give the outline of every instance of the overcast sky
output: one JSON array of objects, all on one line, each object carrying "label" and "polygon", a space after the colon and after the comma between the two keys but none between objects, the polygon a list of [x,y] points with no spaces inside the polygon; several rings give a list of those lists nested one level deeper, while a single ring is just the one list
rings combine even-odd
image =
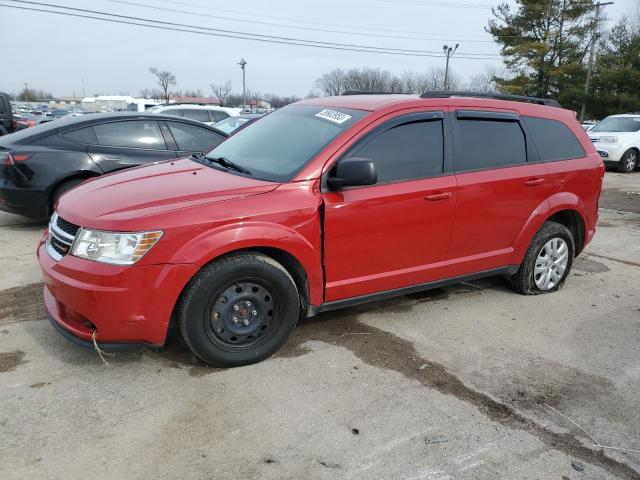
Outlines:
[{"label": "overcast sky", "polygon": [[[49,91],[58,96],[92,94],[128,94],[137,96],[142,88],[156,88],[154,79],[148,70],[151,65],[172,71],[177,77],[177,89],[200,89],[207,95],[211,93],[209,85],[230,80],[236,92],[242,89],[241,71],[237,63],[242,56],[247,62],[247,88],[256,91],[279,94],[304,96],[310,91],[316,79],[324,73],[338,67],[375,66],[398,74],[405,70],[425,71],[431,67],[444,65],[444,57],[420,57],[331,50],[176,32],[0,7],[0,91],[19,92],[27,81],[30,87]],[[37,0],[40,2],[208,28],[317,41],[433,52],[440,52],[444,43],[461,44],[452,61],[452,69],[464,80],[491,65],[499,66],[498,49],[484,29],[490,17],[490,5],[499,3],[491,0],[458,0],[453,2],[421,0],[247,0],[236,2],[217,0],[128,0],[124,2],[112,0]],[[616,0],[615,5],[606,8],[606,17],[614,21],[624,13],[638,14],[640,0]],[[20,5],[35,8],[52,8],[1,0],[0,4]],[[299,28],[287,28],[263,23],[285,24]],[[309,29],[339,30],[353,33],[328,32]],[[463,58],[477,54],[481,58]]]}]

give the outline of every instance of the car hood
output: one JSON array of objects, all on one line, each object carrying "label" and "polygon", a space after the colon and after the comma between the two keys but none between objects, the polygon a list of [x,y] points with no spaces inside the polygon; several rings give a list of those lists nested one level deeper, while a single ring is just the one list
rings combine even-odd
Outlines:
[{"label": "car hood", "polygon": [[62,218],[78,225],[106,229],[123,229],[131,221],[156,216],[167,212],[227,201],[268,192],[278,187],[279,183],[267,182],[229,173],[186,159],[159,162],[146,166],[134,168],[92,179],[69,191],[61,197],[56,210]]},{"label": "car hood", "polygon": [[600,131],[596,132],[592,131],[588,131],[587,133],[589,137],[593,140],[597,140],[601,137],[617,137],[621,139],[638,134],[637,132],[612,132]]}]

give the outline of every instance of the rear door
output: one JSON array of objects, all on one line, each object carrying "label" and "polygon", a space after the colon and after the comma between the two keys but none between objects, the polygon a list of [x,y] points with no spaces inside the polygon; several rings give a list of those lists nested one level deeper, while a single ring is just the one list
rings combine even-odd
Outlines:
[{"label": "rear door", "polygon": [[452,112],[454,146],[453,151],[453,165],[458,185],[458,198],[448,257],[451,276],[458,276],[505,266],[513,263],[513,246],[519,234],[532,214],[548,197],[552,188],[552,182],[545,165],[539,161],[537,152],[524,124],[517,113],[504,111],[481,111],[460,109]]},{"label": "rear door", "polygon": [[324,192],[324,251],[326,283],[325,300],[330,301],[380,292],[432,281],[446,276],[445,262],[455,203],[456,183],[454,175],[448,171],[446,160],[449,154],[448,130],[443,112],[435,111],[399,116],[382,124],[366,135],[349,150],[344,157],[365,157],[374,160],[378,175],[378,184]]},{"label": "rear door", "polygon": [[98,124],[90,127],[95,135],[95,143],[88,146],[88,152],[96,163],[106,172],[155,162],[166,159],[177,158],[176,152],[168,149],[157,120],[144,119],[146,120],[133,120],[117,121]]}]

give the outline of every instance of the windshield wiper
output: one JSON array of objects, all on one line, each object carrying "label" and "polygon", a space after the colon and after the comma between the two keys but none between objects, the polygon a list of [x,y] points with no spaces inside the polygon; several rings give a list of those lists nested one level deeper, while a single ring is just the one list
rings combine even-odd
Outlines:
[{"label": "windshield wiper", "polygon": [[220,165],[228,169],[232,169],[244,174],[248,175],[252,175],[251,171],[233,162],[225,157],[212,157],[204,156],[205,159],[209,161]]}]

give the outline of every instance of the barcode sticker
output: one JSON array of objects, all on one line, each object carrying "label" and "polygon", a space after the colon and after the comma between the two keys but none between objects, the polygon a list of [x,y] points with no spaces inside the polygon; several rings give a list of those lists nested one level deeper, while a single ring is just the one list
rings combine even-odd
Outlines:
[{"label": "barcode sticker", "polygon": [[328,109],[324,109],[316,114],[315,116],[327,120],[331,121],[338,124],[341,124],[347,121],[352,117],[346,114],[339,111]]}]

